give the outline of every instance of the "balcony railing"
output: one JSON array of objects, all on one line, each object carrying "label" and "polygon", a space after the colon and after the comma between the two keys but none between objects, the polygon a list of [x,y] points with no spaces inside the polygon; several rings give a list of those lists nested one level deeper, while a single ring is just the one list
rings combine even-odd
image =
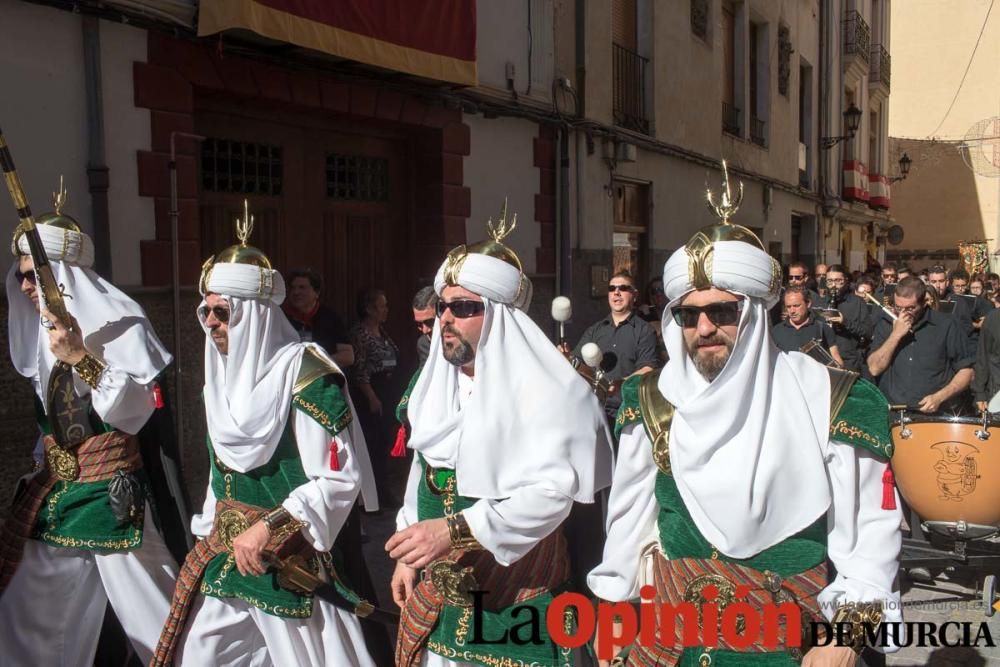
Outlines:
[{"label": "balcony railing", "polygon": [[646,114],[646,101],[645,80],[646,70],[649,60],[638,54],[617,44],[613,44],[613,111],[615,123],[620,126],[648,134],[649,124]]},{"label": "balcony railing", "polygon": [[868,24],[857,10],[852,10],[847,13],[847,17],[843,22],[844,50],[845,54],[860,56],[865,62],[869,61],[871,45],[871,32]]},{"label": "balcony railing", "polygon": [[726,102],[722,102],[722,122],[723,130],[728,133],[737,136],[741,136],[739,119],[740,109]]},{"label": "balcony railing", "polygon": [[890,87],[891,58],[887,50],[880,44],[872,45],[871,54],[871,60],[870,83],[883,83],[887,89]]},{"label": "balcony railing", "polygon": [[762,147],[766,147],[766,121],[751,115],[750,136],[752,142]]}]

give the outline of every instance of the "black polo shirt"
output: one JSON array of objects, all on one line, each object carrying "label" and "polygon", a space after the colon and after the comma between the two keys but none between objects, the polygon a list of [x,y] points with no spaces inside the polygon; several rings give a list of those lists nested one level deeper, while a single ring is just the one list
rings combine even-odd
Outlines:
[{"label": "black polo shirt", "polygon": [[[892,357],[889,366],[877,379],[878,387],[885,395],[891,404],[917,405],[924,397],[941,389],[950,382],[958,370],[973,367],[975,356],[968,346],[968,340],[958,323],[951,315],[925,308],[924,313],[911,331],[901,340]],[[883,318],[877,323],[871,348],[872,354],[880,349],[891,334],[892,325],[888,318]],[[957,396],[950,403],[947,407],[956,401]]]},{"label": "black polo shirt", "polygon": [[796,329],[787,319],[773,326],[771,330],[772,339],[777,347],[785,352],[800,351],[802,346],[813,340],[818,340],[827,351],[836,343],[832,327],[825,322],[820,321],[810,313],[805,324],[800,328]]},{"label": "black polo shirt", "polygon": [[347,330],[337,313],[329,306],[321,304],[312,319],[311,327],[292,316],[286,311],[289,321],[299,334],[302,341],[310,341],[318,344],[331,355],[336,354],[338,344],[351,345]]},{"label": "black polo shirt", "polygon": [[612,352],[615,357],[613,366],[605,366],[607,376],[613,380],[620,380],[630,375],[640,368],[647,366],[657,368],[659,364],[656,348],[656,337],[651,325],[640,317],[634,311],[616,327],[610,315],[587,328],[572,352],[579,357],[581,349],[584,344],[592,342],[598,345],[607,358]]}]

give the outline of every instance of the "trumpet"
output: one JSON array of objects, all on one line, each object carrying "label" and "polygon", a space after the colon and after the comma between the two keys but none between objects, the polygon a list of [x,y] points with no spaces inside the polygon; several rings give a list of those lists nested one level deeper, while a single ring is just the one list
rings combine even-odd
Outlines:
[{"label": "trumpet", "polygon": [[880,302],[870,293],[865,293],[865,299],[877,306],[887,315],[893,320],[896,320],[897,318],[896,314]]}]

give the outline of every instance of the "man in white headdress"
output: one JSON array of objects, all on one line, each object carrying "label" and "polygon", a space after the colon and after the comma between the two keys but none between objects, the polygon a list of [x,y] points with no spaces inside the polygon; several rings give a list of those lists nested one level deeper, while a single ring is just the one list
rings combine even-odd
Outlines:
[{"label": "man in white headdress", "polygon": [[167,549],[146,498],[151,490],[137,435],[158,407],[157,375],[172,361],[139,305],[90,269],[95,255],[92,241],[62,209],[66,193],[58,194],[55,213],[41,215],[35,225],[56,283],[71,314],[59,320],[46,309],[23,225],[16,229],[11,249],[16,259],[6,278],[10,356],[17,371],[32,382],[41,437],[35,473],[26,479],[0,534],[0,641],[6,665],[79,665],[92,663],[109,601],[139,658],[149,661],[168,610],[177,564]]},{"label": "man in white headdress", "polygon": [[238,243],[205,262],[199,287],[204,299],[196,312],[206,334],[204,395],[211,466],[210,480],[202,513],[192,520],[192,532],[201,538],[184,563],[153,665],[169,665],[174,658],[182,665],[372,665],[356,615],[322,600],[290,582],[280,570],[284,561],[299,558],[324,581],[334,584],[346,601],[358,602],[342,569],[336,538],[360,491],[368,504],[375,498],[373,481],[364,443],[341,372],[326,351],[312,343],[303,343],[279,307],[285,296],[285,282],[262,252],[246,244],[253,227],[248,213],[237,225]]},{"label": "man in white headdress", "polygon": [[[391,585],[394,598],[403,609],[396,651],[396,665],[509,664],[562,665],[573,656],[552,642],[542,620],[537,643],[510,642],[509,629],[524,619],[512,616],[510,607],[532,607],[541,620],[551,599],[570,579],[566,541],[560,528],[575,501],[588,503],[609,483],[611,463],[610,435],[601,408],[589,388],[526,313],[532,289],[515,254],[500,242],[514,227],[503,212],[497,225],[490,223],[491,241],[455,248],[438,271],[435,282],[439,326],[434,328],[428,360],[402,401],[399,413],[415,455],[395,533],[385,546],[397,563]],[[482,616],[474,615],[468,590],[482,590]],[[476,636],[495,641],[507,634],[507,643],[476,643]]]},{"label": "man in white headdress", "polygon": [[[886,402],[876,388],[853,373],[829,369],[801,353],[781,353],[771,341],[767,314],[779,295],[781,270],[752,231],[727,222],[739,202],[731,200],[727,173],[723,205],[713,207],[723,222],[702,230],[667,260],[662,278],[669,301],[661,325],[670,360],[660,372],[626,382],[616,426],[620,448],[609,503],[604,561],[588,576],[591,589],[602,599],[618,602],[638,598],[643,585],[654,586],[656,602],[703,604],[710,597],[700,587],[712,583],[721,608],[746,585],[746,602],[760,610],[766,605],[793,600],[803,612],[803,628],[812,620],[900,620],[899,592],[894,586],[901,540],[894,488],[884,480],[891,451]],[[740,649],[721,639],[718,648],[683,647],[679,630],[674,637],[658,637],[656,646],[632,646],[627,658],[628,665],[710,664],[714,667],[793,664],[830,665],[854,665],[861,638],[852,634],[852,646],[766,648],[759,643]],[[830,582],[825,568],[828,557],[838,571]]]}]

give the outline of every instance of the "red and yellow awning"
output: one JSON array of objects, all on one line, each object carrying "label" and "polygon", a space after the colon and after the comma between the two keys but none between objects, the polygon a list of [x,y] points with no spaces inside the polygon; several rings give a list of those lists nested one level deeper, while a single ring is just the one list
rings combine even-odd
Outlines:
[{"label": "red and yellow awning", "polygon": [[205,36],[231,29],[245,29],[262,36],[359,62],[418,76],[465,85],[476,85],[476,0],[203,0],[200,4],[198,35]]}]

